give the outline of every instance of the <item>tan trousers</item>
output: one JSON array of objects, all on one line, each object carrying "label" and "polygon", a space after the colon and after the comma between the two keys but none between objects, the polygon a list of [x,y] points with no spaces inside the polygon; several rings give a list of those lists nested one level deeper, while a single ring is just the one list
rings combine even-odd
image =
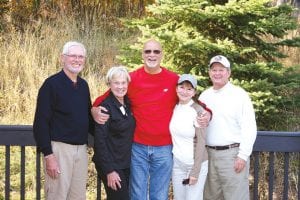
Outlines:
[{"label": "tan trousers", "polygon": [[248,179],[249,173],[249,159],[247,162],[246,166],[242,172],[238,173],[234,172],[234,161],[237,156],[239,148],[234,148],[226,150],[216,150],[208,148],[207,147],[209,164],[208,169],[208,173],[205,185],[204,194],[204,199],[207,200],[249,200],[249,183]]},{"label": "tan trousers", "polygon": [[[86,145],[72,145],[60,142],[51,141],[53,152],[57,159],[59,164],[61,173],[57,179],[53,179],[48,176],[45,169],[45,196],[47,200],[86,200],[86,186],[88,174],[88,160],[87,149]],[[45,168],[45,159],[44,161],[44,170]]]}]

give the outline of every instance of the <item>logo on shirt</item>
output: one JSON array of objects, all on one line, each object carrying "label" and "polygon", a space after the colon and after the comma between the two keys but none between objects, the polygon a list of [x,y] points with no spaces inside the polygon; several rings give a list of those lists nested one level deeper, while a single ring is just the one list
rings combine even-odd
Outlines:
[{"label": "logo on shirt", "polygon": [[169,91],[168,90],[168,88],[166,88],[162,91],[165,92]]}]

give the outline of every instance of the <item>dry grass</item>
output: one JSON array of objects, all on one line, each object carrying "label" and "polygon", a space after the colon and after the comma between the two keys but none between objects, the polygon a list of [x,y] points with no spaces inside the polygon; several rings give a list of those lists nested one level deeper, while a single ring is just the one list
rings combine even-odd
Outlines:
[{"label": "dry grass", "polygon": [[[3,34],[0,40],[1,44],[0,48],[2,64],[0,70],[1,79],[0,86],[1,95],[0,96],[0,124],[32,124],[35,107],[35,102],[38,90],[43,81],[50,75],[55,73],[61,69],[59,58],[63,44],[67,41],[72,40],[77,40],[83,42],[86,46],[88,50],[88,57],[85,70],[82,75],[89,83],[91,91],[92,99],[99,95],[105,87],[102,80],[103,76],[107,68],[114,64],[115,60],[115,56],[118,52],[119,42],[116,34],[108,35],[101,31],[101,29],[95,31],[93,34],[83,35],[78,30],[72,20],[67,21],[65,18],[62,23],[58,22],[55,26],[55,30],[51,24],[45,24],[41,25],[37,28],[27,27],[24,33],[14,32]],[[64,26],[68,23],[68,27]]]},{"label": "dry grass", "polygon": [[[100,27],[86,34],[81,32],[76,25],[76,21],[71,18],[63,18],[54,23],[35,24],[26,28],[24,32],[19,32],[13,31],[9,33],[3,33],[0,37],[0,58],[2,62],[0,70],[0,124],[10,125],[15,124],[32,124],[35,110],[36,97],[40,86],[47,77],[61,70],[59,59],[63,44],[70,40],[78,40],[85,44],[88,51],[88,55],[85,69],[81,75],[89,83],[92,101],[107,89],[103,81],[103,76],[108,68],[117,62],[115,58],[122,43],[122,34],[119,34],[117,30],[115,32],[107,33]],[[20,169],[20,147],[11,147],[11,199],[20,199],[19,193]],[[35,162],[35,148],[26,148],[26,195],[25,199],[32,199],[35,195],[35,165],[31,165]],[[90,160],[89,170],[88,199],[95,199],[96,193],[96,172],[94,166]],[[4,199],[4,172],[0,176],[0,199]],[[5,159],[5,148],[0,146],[0,156]],[[5,171],[5,162],[0,162],[0,168],[1,172]],[[88,152],[92,156],[92,149]],[[102,197],[105,196],[104,191]]]}]

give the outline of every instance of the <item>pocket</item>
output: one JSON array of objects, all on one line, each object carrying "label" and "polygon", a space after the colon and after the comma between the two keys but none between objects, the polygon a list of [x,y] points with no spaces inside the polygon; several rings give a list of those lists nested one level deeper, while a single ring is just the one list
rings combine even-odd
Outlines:
[{"label": "pocket", "polygon": [[57,152],[57,142],[51,141],[51,145],[53,154],[56,154]]}]

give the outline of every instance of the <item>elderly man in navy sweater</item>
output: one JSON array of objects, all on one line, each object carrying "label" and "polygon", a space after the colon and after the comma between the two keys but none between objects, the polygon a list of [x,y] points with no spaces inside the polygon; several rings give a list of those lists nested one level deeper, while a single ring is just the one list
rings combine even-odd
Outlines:
[{"label": "elderly man in navy sweater", "polygon": [[90,114],[91,103],[89,89],[87,82],[78,76],[84,67],[86,52],[84,45],[78,42],[70,41],[65,44],[61,56],[61,61],[63,65],[63,69],[58,73],[47,78],[39,90],[33,128],[34,136],[38,147],[44,156],[45,182],[45,196],[47,200],[64,200],[68,199],[73,200],[81,200],[86,199],[86,187],[88,167],[87,144],[88,133],[92,131],[93,125],[93,121]]}]

